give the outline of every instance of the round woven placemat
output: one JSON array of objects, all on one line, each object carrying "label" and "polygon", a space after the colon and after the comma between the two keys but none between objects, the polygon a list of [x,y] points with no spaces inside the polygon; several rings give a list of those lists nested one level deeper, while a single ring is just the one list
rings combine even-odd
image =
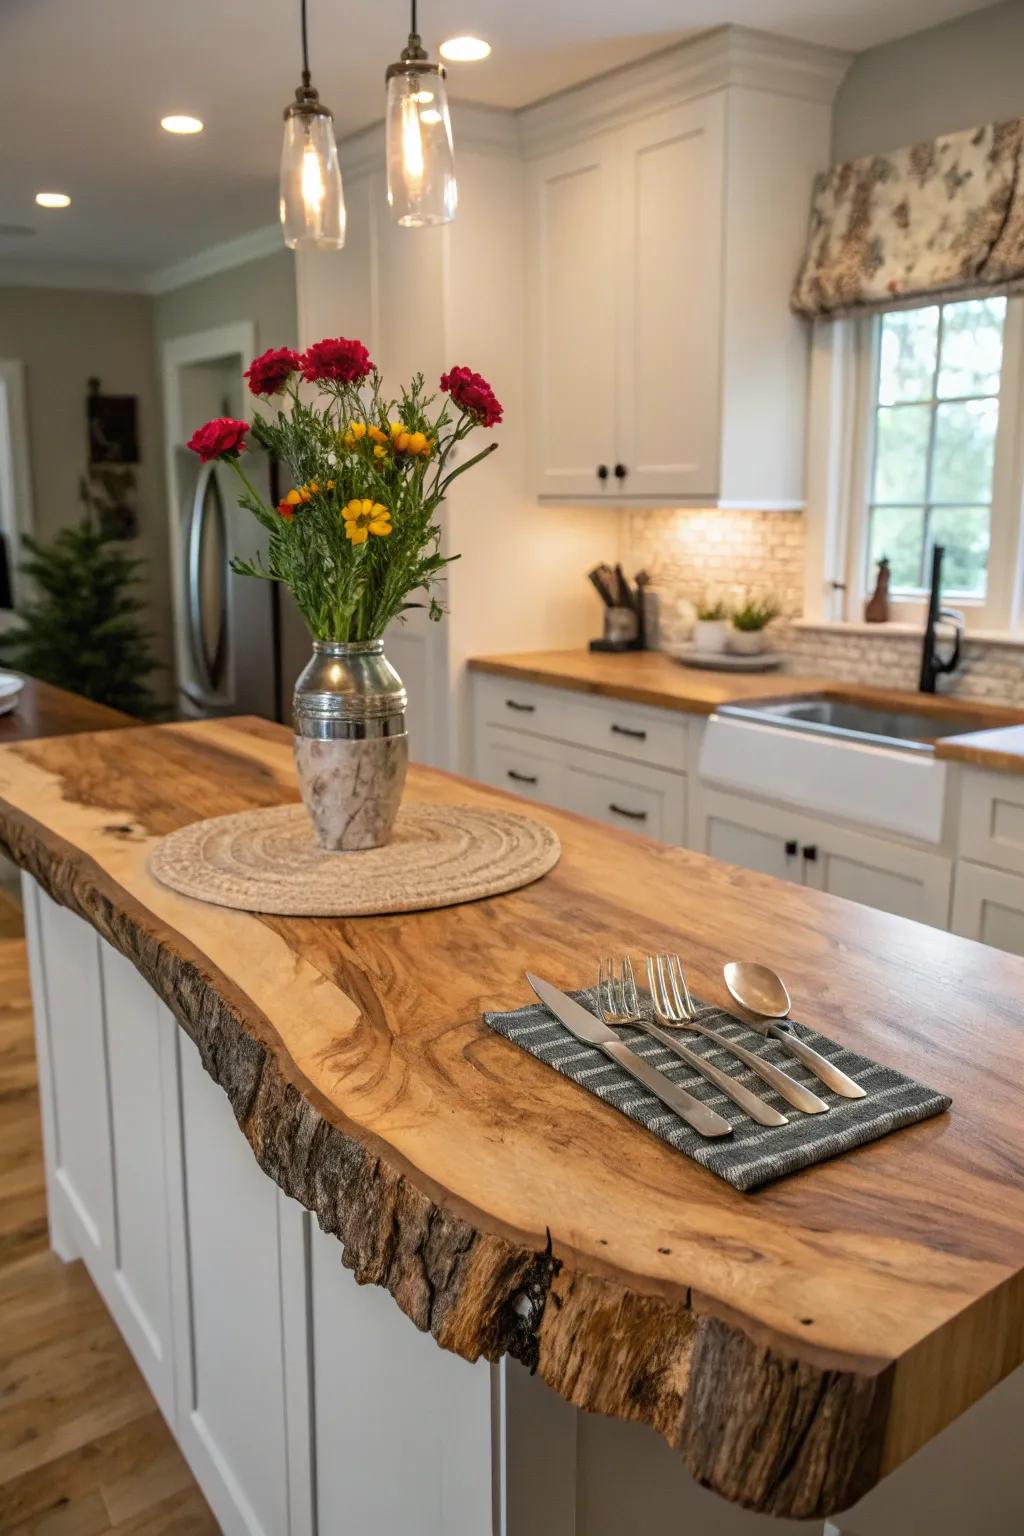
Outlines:
[{"label": "round woven placemat", "polygon": [[464,806],[408,803],[401,808],[391,842],[381,848],[353,852],[329,853],[318,847],[308,815],[300,803],[207,819],[177,830],[162,839],[149,854],[149,870],[163,883],[184,894],[222,906],[266,914],[320,916],[351,916],[426,910],[508,892],[538,879],[552,868],[560,856],[559,838],[543,824],[513,812]]}]

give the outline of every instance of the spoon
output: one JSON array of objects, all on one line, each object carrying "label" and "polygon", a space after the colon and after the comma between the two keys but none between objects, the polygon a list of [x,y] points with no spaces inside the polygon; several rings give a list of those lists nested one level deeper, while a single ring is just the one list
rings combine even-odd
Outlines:
[{"label": "spoon", "polygon": [[792,1005],[786,986],[780,977],[768,967],[754,962],[730,962],[724,968],[723,974],[730,994],[748,1013],[761,1017],[752,1021],[761,1032],[782,1042],[817,1078],[842,1097],[856,1099],[866,1097],[866,1091],[832,1063],[815,1051],[796,1035],[787,1019]]}]

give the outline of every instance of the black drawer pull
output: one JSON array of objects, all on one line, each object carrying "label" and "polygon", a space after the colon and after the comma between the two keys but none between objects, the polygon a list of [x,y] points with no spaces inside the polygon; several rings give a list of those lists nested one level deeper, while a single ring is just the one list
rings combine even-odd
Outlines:
[{"label": "black drawer pull", "polygon": [[648,811],[638,811],[624,808],[614,803],[609,803],[609,810],[618,815],[631,819],[639,821],[646,821],[648,818]]},{"label": "black drawer pull", "polygon": [[805,845],[802,850],[802,855],[803,859],[812,862],[816,861],[818,856],[818,851],[816,845]]},{"label": "black drawer pull", "polygon": [[799,851],[799,846],[796,839],[786,840],[785,847],[785,853],[787,857],[796,857]]},{"label": "black drawer pull", "polygon": [[531,785],[535,785],[539,782],[536,775],[527,775],[514,770],[507,770],[507,777],[516,782]]},{"label": "black drawer pull", "polygon": [[621,463],[617,463],[614,467],[614,476],[621,481],[627,476],[628,471],[626,466]]},{"label": "black drawer pull", "polygon": [[596,471],[597,476],[601,481],[605,481],[608,477],[609,472],[607,464],[598,464]]},{"label": "black drawer pull", "polygon": [[524,712],[534,712],[536,708],[535,704],[524,703],[511,699],[505,699],[506,707],[515,711]]},{"label": "black drawer pull", "polygon": [[646,740],[647,736],[647,730],[624,727],[614,723],[609,727],[612,733],[639,740]]}]

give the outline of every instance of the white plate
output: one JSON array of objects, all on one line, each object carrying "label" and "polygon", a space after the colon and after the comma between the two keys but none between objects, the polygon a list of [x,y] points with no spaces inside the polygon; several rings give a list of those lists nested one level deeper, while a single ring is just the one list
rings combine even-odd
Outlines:
[{"label": "white plate", "polygon": [[687,667],[715,671],[756,673],[772,671],[783,665],[785,658],[784,653],[766,652],[751,654],[723,652],[701,652],[691,644],[673,648],[667,654]]},{"label": "white plate", "polygon": [[24,680],[10,673],[0,671],[0,715],[6,714],[15,708],[19,696],[24,687]]}]

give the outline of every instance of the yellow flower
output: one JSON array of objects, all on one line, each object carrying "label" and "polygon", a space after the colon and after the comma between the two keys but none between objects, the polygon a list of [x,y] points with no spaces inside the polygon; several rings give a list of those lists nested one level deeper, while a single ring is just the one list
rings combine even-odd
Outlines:
[{"label": "yellow flower", "polygon": [[368,429],[368,435],[373,442],[379,445],[387,445],[389,439],[387,433],[375,425],[371,425]]},{"label": "yellow flower", "polygon": [[294,488],[289,491],[284,499],[286,503],[292,506],[299,505],[304,499],[300,490]]},{"label": "yellow flower", "polygon": [[381,537],[389,535],[392,531],[390,509],[367,498],[350,500],[341,512],[345,521],[345,534],[354,545],[365,543],[370,534]]},{"label": "yellow flower", "polygon": [[384,446],[376,445],[373,451],[373,456],[377,459],[384,459],[387,455],[387,450]]},{"label": "yellow flower", "polygon": [[412,431],[400,422],[391,422],[390,427],[391,443],[396,452],[417,456],[428,457],[431,451],[431,443],[424,433],[417,431]]},{"label": "yellow flower", "polygon": [[354,420],[344,434],[342,439],[344,447],[349,450],[354,449],[357,443],[367,435],[367,424]]}]

